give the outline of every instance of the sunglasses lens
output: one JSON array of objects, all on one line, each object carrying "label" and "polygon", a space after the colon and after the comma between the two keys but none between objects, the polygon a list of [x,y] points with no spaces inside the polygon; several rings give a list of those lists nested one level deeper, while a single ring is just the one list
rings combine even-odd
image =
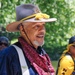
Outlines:
[{"label": "sunglasses lens", "polygon": [[3,44],[1,43],[0,43],[1,46]]},{"label": "sunglasses lens", "polygon": [[75,45],[72,46],[75,47]]},{"label": "sunglasses lens", "polygon": [[0,43],[0,45],[3,45],[8,46],[8,44],[4,43]]},{"label": "sunglasses lens", "polygon": [[4,45],[7,46],[9,45],[5,43]]}]

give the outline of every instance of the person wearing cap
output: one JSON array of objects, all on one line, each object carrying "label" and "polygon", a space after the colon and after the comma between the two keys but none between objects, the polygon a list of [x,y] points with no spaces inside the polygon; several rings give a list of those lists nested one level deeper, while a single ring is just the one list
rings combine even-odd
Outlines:
[{"label": "person wearing cap", "polygon": [[49,56],[48,55],[42,47],[44,43],[44,39],[46,31],[45,28],[45,23],[48,22],[52,22],[56,21],[56,18],[49,18],[49,15],[45,14],[41,12],[38,6],[31,4],[23,4],[16,7],[16,17],[17,21],[12,23],[11,23],[6,27],[7,31],[11,32],[15,32],[20,31],[20,37],[18,38],[18,42],[15,43],[6,49],[5,52],[1,52],[1,56],[2,55],[4,56],[0,58],[3,59],[2,64],[1,66],[0,64],[0,75],[54,75],[55,72],[50,60]]},{"label": "person wearing cap", "polygon": [[67,47],[67,50],[64,51],[59,60],[57,69],[56,74],[57,75],[75,75],[75,36],[73,36],[69,39],[69,43]]},{"label": "person wearing cap", "polygon": [[1,36],[0,39],[0,51],[4,49],[9,46],[9,39],[7,37],[3,36]]}]

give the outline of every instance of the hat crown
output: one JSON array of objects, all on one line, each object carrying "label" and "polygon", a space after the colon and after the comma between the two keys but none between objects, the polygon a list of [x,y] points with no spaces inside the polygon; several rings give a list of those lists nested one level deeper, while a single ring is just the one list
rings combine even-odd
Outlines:
[{"label": "hat crown", "polygon": [[34,14],[37,13],[41,12],[39,8],[36,6],[32,4],[23,4],[21,5],[16,7],[16,20],[19,21],[22,19]]},{"label": "hat crown", "polygon": [[2,36],[1,38],[0,36],[0,43],[4,43],[9,44],[9,39],[6,37]]},{"label": "hat crown", "polygon": [[[56,18],[49,18],[49,15],[46,14],[44,14],[40,11],[39,7],[35,5],[32,4],[23,4],[16,7],[16,19],[17,21],[16,22],[13,22],[7,25],[6,30],[11,32],[16,32],[16,31],[19,31],[18,26],[19,26],[19,24],[21,24],[22,22],[53,22],[57,20]],[[39,14],[39,13],[42,13],[42,14]],[[43,14],[43,15],[42,14]]]},{"label": "hat crown", "polygon": [[75,42],[75,36],[71,37],[69,40],[69,44],[71,44]]}]

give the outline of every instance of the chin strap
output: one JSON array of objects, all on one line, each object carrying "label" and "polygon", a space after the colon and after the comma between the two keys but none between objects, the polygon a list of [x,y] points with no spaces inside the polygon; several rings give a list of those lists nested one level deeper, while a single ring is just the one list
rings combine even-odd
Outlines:
[{"label": "chin strap", "polygon": [[32,47],[35,48],[28,36],[25,30],[24,31],[24,27],[22,23],[21,24],[21,25],[23,29],[24,33],[29,41]]}]

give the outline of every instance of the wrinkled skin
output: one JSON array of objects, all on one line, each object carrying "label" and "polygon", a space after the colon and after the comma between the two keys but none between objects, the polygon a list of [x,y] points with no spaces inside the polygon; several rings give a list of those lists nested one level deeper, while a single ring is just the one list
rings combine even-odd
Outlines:
[{"label": "wrinkled skin", "polygon": [[[23,26],[20,26],[20,31],[21,35],[29,44],[34,46],[36,49],[38,46],[42,46],[44,43],[44,38],[46,30],[45,29],[45,23],[43,22],[33,22],[35,23],[31,22],[25,22],[27,23],[22,23]],[[26,34],[25,35],[25,33],[26,33]],[[29,42],[29,40],[30,40],[30,41]]]}]

